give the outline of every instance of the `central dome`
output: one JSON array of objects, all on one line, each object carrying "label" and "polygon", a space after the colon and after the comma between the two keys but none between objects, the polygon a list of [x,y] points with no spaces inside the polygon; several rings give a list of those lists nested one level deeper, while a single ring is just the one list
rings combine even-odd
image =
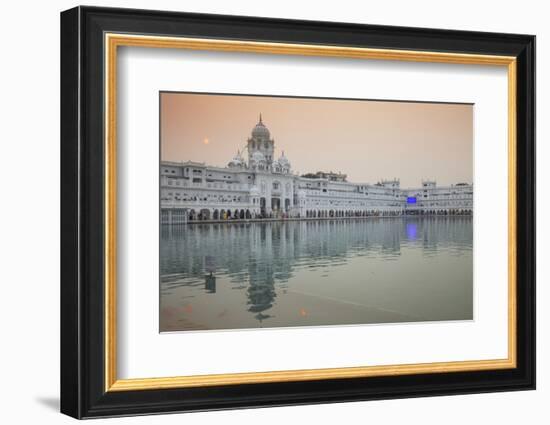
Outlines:
[{"label": "central dome", "polygon": [[265,139],[269,139],[270,137],[270,133],[268,129],[263,123],[261,113],[260,116],[259,121],[255,126],[252,131],[252,137],[254,138]]}]

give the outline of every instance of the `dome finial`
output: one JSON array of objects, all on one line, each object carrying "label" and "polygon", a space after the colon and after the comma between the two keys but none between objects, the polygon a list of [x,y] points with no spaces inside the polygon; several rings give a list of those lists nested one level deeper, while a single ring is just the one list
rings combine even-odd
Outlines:
[{"label": "dome finial", "polygon": [[258,139],[265,139],[266,141],[270,138],[270,134],[269,131],[263,122],[263,118],[261,112],[259,115],[259,121],[253,129],[252,132],[252,137]]}]

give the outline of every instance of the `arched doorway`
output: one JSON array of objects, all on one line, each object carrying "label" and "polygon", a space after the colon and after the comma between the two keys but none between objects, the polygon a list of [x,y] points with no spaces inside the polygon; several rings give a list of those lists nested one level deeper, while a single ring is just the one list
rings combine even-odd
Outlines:
[{"label": "arched doorway", "polygon": [[266,215],[266,199],[267,198],[264,197],[260,198],[260,213],[262,217],[265,217]]},{"label": "arched doorway", "polygon": [[210,210],[206,209],[201,209],[200,213],[202,221],[203,220],[209,220],[210,218]]},{"label": "arched doorway", "polygon": [[290,208],[290,200],[289,198],[285,198],[285,202],[284,200],[285,206],[285,212],[289,212]]}]

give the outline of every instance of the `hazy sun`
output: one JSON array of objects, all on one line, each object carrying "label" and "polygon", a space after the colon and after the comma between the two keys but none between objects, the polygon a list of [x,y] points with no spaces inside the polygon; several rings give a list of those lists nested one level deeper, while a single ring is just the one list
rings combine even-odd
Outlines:
[{"label": "hazy sun", "polygon": [[203,144],[208,145],[209,143],[209,139],[205,137],[203,140]]}]

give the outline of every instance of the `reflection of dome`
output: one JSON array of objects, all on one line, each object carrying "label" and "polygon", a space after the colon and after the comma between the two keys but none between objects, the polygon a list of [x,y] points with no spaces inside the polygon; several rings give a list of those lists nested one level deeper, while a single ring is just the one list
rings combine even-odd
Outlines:
[{"label": "reflection of dome", "polygon": [[267,127],[263,124],[261,115],[260,113],[260,117],[259,121],[253,129],[252,132],[252,137],[255,138],[264,139],[268,140],[270,137],[270,133]]},{"label": "reflection of dome", "polygon": [[250,195],[253,196],[258,196],[260,195],[260,191],[257,186],[252,186],[250,190]]},{"label": "reflection of dome", "polygon": [[253,161],[257,163],[264,162],[265,162],[265,158],[263,154],[261,152],[257,151],[253,153],[251,158],[252,160]]}]

